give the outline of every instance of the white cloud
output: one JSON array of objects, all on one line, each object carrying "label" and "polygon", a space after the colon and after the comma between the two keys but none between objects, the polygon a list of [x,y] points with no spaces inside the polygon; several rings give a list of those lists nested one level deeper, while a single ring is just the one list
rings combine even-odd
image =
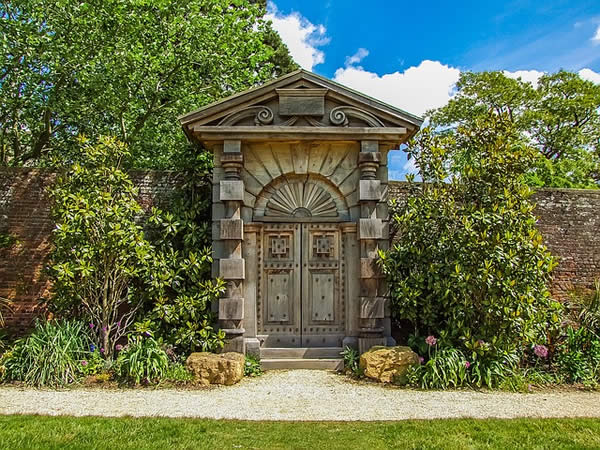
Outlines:
[{"label": "white cloud", "polygon": [[522,81],[529,82],[536,88],[538,83],[539,78],[546,73],[540,71],[534,70],[521,70],[513,72],[507,71],[506,70],[502,72],[506,77],[516,79],[520,78]]},{"label": "white cloud", "polygon": [[325,61],[325,54],[318,47],[325,45],[330,41],[326,34],[326,28],[322,25],[316,25],[311,22],[300,14],[296,12],[286,15],[281,14],[274,3],[269,2],[268,7],[268,12],[265,16],[266,19],[272,21],[273,27],[279,34],[282,40],[287,46],[293,59],[302,67],[307,70],[313,70],[313,67]]},{"label": "white cloud", "polygon": [[346,66],[349,66],[361,62],[365,57],[369,55],[369,51],[367,49],[363,48],[359,48],[355,54],[349,57],[347,57],[345,62]]},{"label": "white cloud", "polygon": [[424,60],[417,66],[413,66],[402,72],[380,75],[365,70],[361,67],[350,66],[338,69],[335,73],[334,80],[383,101],[417,115],[421,115],[430,109],[445,105],[451,97],[454,86],[458,79],[460,73],[459,69],[444,65],[437,61]]},{"label": "white cloud", "polygon": [[597,84],[600,84],[600,73],[594,71],[588,68],[583,68],[585,69],[582,69],[578,72],[581,78],[591,81]]},{"label": "white cloud", "polygon": [[590,39],[595,43],[600,43],[600,25],[599,25],[596,30],[596,32],[594,36]]}]

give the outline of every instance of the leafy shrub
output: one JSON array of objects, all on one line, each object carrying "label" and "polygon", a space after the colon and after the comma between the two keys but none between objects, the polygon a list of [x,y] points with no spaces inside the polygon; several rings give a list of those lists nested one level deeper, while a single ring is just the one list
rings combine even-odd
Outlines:
[{"label": "leafy shrub", "polygon": [[34,330],[30,336],[17,340],[12,349],[3,356],[4,376],[5,380],[21,381],[34,386],[63,386],[77,381],[85,372],[82,362],[88,360],[90,355],[89,349],[91,341],[86,331],[85,325],[81,322],[59,320],[44,322],[36,322]]},{"label": "leafy shrub", "polygon": [[354,376],[362,376],[362,372],[359,366],[360,356],[358,350],[348,346],[343,349],[342,354],[344,362],[344,367],[346,371],[350,371]]},{"label": "leafy shrub", "polygon": [[149,219],[148,237],[155,248],[152,268],[144,282],[148,299],[146,313],[141,321],[158,336],[174,346],[180,354],[188,354],[195,351],[216,351],[224,346],[225,333],[212,327],[217,318],[211,311],[210,305],[225,291],[225,284],[221,279],[212,280],[211,275],[212,258],[210,224],[210,179],[212,161],[207,153],[194,153],[185,165],[194,169],[186,171],[183,185],[169,202],[169,211],[154,208]]},{"label": "leafy shrub", "polygon": [[53,201],[52,214],[56,224],[53,234],[54,246],[51,256],[50,272],[53,283],[53,294],[50,306],[61,312],[83,317],[90,322],[90,330],[98,347],[110,358],[114,351],[114,343],[125,334],[136,312],[141,305],[141,298],[135,293],[136,280],[147,271],[152,254],[152,248],[145,238],[141,227],[136,220],[143,210],[136,200],[137,191],[127,174],[122,170],[121,165],[129,155],[126,146],[112,138],[100,138],[96,145],[89,145],[82,139],[82,163],[77,162],[63,175],[59,177],[51,192]]},{"label": "leafy shrub", "polygon": [[568,304],[570,311],[572,320],[576,323],[587,329],[590,332],[600,337],[600,279],[595,281],[594,288],[591,292],[575,292],[572,294]]},{"label": "leafy shrub", "polygon": [[[503,122],[491,120],[480,124],[477,130],[460,128],[452,137],[434,136],[425,130],[409,149],[409,155],[415,157],[424,183],[409,182],[409,197],[398,206],[393,218],[399,238],[389,253],[380,252],[382,266],[389,282],[394,316],[399,320],[408,321],[419,335],[446,332],[449,346],[469,352],[468,344],[482,340],[506,352],[515,352],[523,345],[544,341],[546,334],[560,324],[560,305],[550,299],[547,283],[555,262],[544,245],[542,237],[536,228],[530,189],[523,184],[524,175],[531,166],[535,152],[510,136],[510,131]],[[453,156],[461,151],[461,170],[451,177]],[[490,366],[481,369],[486,373],[493,370]]]},{"label": "leafy shrub", "polygon": [[244,376],[250,377],[254,377],[262,375],[262,366],[261,368],[260,358],[255,355],[251,354],[247,354],[245,357]]},{"label": "leafy shrub", "polygon": [[578,329],[567,327],[565,339],[561,342],[557,348],[555,358],[555,363],[559,372],[564,376],[567,381],[572,382],[594,383],[600,381],[600,340],[586,328],[582,327]]},{"label": "leafy shrub", "polygon": [[120,352],[116,362],[116,372],[121,379],[139,384],[143,381],[147,383],[153,382],[165,377],[168,372],[169,366],[169,359],[167,354],[158,341],[151,337],[135,336],[137,337],[131,337],[126,347]]}]

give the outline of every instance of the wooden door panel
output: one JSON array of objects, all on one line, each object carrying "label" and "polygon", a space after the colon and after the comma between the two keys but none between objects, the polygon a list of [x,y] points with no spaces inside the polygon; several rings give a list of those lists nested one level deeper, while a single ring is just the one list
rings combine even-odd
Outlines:
[{"label": "wooden door panel", "polygon": [[321,273],[312,271],[309,271],[310,280],[308,285],[311,286],[310,301],[311,308],[310,313],[310,323],[329,322],[335,322],[335,316],[334,308],[335,302],[335,274],[330,272]]},{"label": "wooden door panel", "polygon": [[294,318],[293,310],[294,296],[294,274],[292,269],[279,272],[273,271],[267,271],[266,287],[267,291],[267,323],[276,323],[280,324],[287,323],[292,323]]},{"label": "wooden door panel", "polygon": [[341,292],[340,262],[342,250],[339,226],[335,224],[304,224],[302,228],[303,249],[302,256],[302,345],[308,347],[331,346],[341,346],[341,342],[344,336],[344,315]]},{"label": "wooden door panel", "polygon": [[264,340],[263,345],[267,347],[297,347],[301,345],[300,331],[301,317],[300,301],[301,293],[301,271],[300,267],[301,249],[300,225],[296,224],[265,224],[262,234],[262,248],[259,259],[260,265],[258,316],[258,329]]}]

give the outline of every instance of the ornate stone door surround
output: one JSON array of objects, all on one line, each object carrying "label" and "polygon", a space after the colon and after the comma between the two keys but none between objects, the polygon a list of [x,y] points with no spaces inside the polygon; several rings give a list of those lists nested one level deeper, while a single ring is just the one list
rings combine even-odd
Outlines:
[{"label": "ornate stone door surround", "polygon": [[[230,97],[180,117],[180,121],[188,137],[214,153],[213,194],[213,275],[226,281],[226,293],[217,306],[220,326],[226,331],[228,342],[225,350],[258,353],[261,345],[270,345],[276,335],[291,340],[297,327],[308,328],[300,334],[302,346],[340,344],[356,347],[362,352],[374,345],[392,344],[386,286],[376,266],[377,250],[388,248],[387,151],[397,148],[415,134],[422,122],[420,118],[361,94],[307,71],[298,70],[262,86]],[[273,298],[264,290],[265,273],[275,288]],[[266,332],[263,307],[270,302],[269,324]],[[312,256],[298,262],[290,255],[302,251]],[[302,236],[286,243],[283,237],[291,232]],[[334,260],[330,257],[334,240],[338,246]],[[282,334],[283,325],[292,330],[291,334]],[[306,269],[294,265],[307,262]],[[265,264],[276,264],[265,272]],[[265,232],[270,240],[265,245]]]}]

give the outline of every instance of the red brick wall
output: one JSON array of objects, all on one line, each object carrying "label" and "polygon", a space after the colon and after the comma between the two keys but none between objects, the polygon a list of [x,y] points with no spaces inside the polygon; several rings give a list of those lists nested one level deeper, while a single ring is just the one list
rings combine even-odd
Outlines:
[{"label": "red brick wall", "polygon": [[[559,264],[554,270],[550,289],[555,299],[565,300],[574,289],[581,290],[593,288],[595,279],[600,278],[600,190],[562,189],[540,189],[533,195],[533,200],[536,204],[535,214],[538,218],[538,226],[551,253],[558,258]],[[398,198],[406,195],[406,183],[400,182],[389,182],[389,198]]]},{"label": "red brick wall", "polygon": [[[10,248],[0,248],[0,296],[14,300],[15,310],[6,317],[9,326],[20,333],[28,329],[34,317],[44,309],[39,306],[39,299],[48,295],[50,286],[44,275],[46,260],[51,244],[51,232],[53,225],[49,215],[49,201],[45,189],[55,180],[55,174],[39,169],[0,169],[0,233],[11,233],[17,240]],[[536,193],[538,224],[552,253],[559,257],[559,266],[554,270],[551,291],[556,298],[564,299],[573,288],[591,288],[595,278],[600,278],[600,190],[543,189]],[[147,209],[165,199],[181,179],[179,174],[171,172],[150,172],[132,172],[132,178],[140,190],[139,202]],[[389,186],[390,198],[402,196],[405,191],[405,183],[391,182]]]},{"label": "red brick wall", "polygon": [[[5,315],[8,326],[17,333],[22,333],[30,327],[33,319],[44,310],[39,300],[49,295],[50,284],[44,274],[47,256],[51,248],[51,235],[53,224],[50,218],[50,203],[45,189],[56,179],[56,174],[42,169],[4,168],[0,170],[0,233],[13,235],[17,242],[7,248],[0,248],[0,296],[12,300],[14,305],[13,311]],[[167,197],[180,178],[179,174],[171,172],[140,172],[131,172],[132,178],[139,189],[139,201],[146,210]]]}]

